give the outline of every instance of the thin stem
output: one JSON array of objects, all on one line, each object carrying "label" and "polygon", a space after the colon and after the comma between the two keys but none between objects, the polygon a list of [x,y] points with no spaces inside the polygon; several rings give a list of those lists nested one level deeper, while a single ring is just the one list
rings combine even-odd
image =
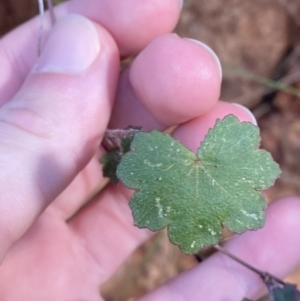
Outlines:
[{"label": "thin stem", "polygon": [[243,261],[237,257],[227,251],[222,247],[220,245],[216,245],[213,247],[219,251],[232,259],[237,262],[246,267],[255,273],[261,276],[261,278],[264,274],[265,273],[253,267],[247,263]]},{"label": "thin stem", "polygon": [[283,285],[286,284],[282,280],[266,272],[261,271],[250,265],[239,258],[230,253],[224,249],[224,248],[217,244],[218,245],[214,245],[214,248],[230,258],[239,263],[247,268],[260,276],[264,281],[269,278],[271,278]]},{"label": "thin stem", "polygon": [[53,1],[51,0],[47,0],[47,5],[49,10],[51,22],[51,23],[53,27],[56,22],[56,17],[54,12],[54,8]]},{"label": "thin stem", "polygon": [[135,129],[107,129],[105,133],[105,136],[109,138],[120,138],[128,136],[132,136],[139,132],[141,130]]},{"label": "thin stem", "polygon": [[41,47],[43,32],[44,13],[45,10],[44,5],[44,1],[42,0],[38,0],[39,11],[40,19],[40,26],[38,40],[37,53],[39,57],[41,53]]},{"label": "thin stem", "polygon": [[245,70],[238,68],[233,67],[229,65],[224,65],[225,70],[229,72],[231,75],[240,76],[240,77],[248,79],[263,85],[269,88],[282,91],[286,93],[288,93],[297,97],[300,97],[300,89],[296,88],[285,83],[280,81],[276,81],[257,75]]}]

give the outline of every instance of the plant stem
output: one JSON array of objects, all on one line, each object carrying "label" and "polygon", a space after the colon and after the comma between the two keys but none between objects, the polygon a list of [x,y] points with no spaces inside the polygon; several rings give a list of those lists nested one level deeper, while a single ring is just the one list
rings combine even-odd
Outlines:
[{"label": "plant stem", "polygon": [[283,281],[275,276],[272,275],[266,272],[259,270],[245,262],[239,258],[230,253],[222,247],[218,244],[214,246],[214,248],[230,258],[235,261],[239,263],[247,268],[260,276],[265,283],[267,279],[271,279],[270,278],[283,285],[285,284],[284,281]]},{"label": "plant stem", "polygon": [[54,7],[53,2],[52,0],[47,0],[47,3],[50,15],[51,23],[53,27],[56,22],[56,19],[54,11]]},{"label": "plant stem", "polygon": [[38,56],[40,56],[41,52],[41,47],[43,32],[43,28],[44,12],[44,0],[38,0],[39,10],[40,20],[40,24],[38,40],[37,51]]},{"label": "plant stem", "polygon": [[227,70],[230,74],[251,80],[272,89],[277,90],[284,91],[282,92],[288,93],[297,97],[300,97],[300,89],[294,87],[289,85],[288,84],[281,81],[276,81],[257,75],[250,72],[242,69],[240,68],[236,68],[228,65],[224,65],[225,70]]},{"label": "plant stem", "polygon": [[128,136],[132,136],[136,134],[136,133],[140,131],[141,130],[135,129],[106,129],[105,136],[105,137],[110,138],[122,138]]}]

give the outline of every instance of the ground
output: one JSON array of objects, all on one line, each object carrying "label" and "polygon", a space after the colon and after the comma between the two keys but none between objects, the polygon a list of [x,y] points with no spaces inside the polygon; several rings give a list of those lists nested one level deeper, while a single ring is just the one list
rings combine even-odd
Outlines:
[{"label": "ground", "polygon": [[[269,203],[279,197],[293,194],[300,195],[300,189],[298,184],[300,180],[300,90],[293,91],[295,95],[269,89],[260,83],[258,76],[281,81],[300,89],[300,63],[299,38],[300,22],[298,18],[300,10],[300,0],[257,0],[247,1],[229,0],[225,1],[213,0],[185,0],[184,8],[178,25],[175,31],[181,36],[198,39],[208,44],[220,57],[224,72],[221,98],[227,101],[240,103],[251,109],[257,118],[262,138],[262,147],[270,151],[277,162],[282,166],[282,175],[272,188],[265,192]],[[115,276],[101,289],[107,301],[130,301],[147,292],[166,280],[198,263],[194,256],[186,256],[168,242],[165,232],[161,232],[150,241],[139,248],[117,272]],[[37,0],[2,0],[0,4],[0,36],[29,18],[37,14]],[[287,280],[300,283],[300,273],[296,271]],[[249,74],[256,75],[249,79]]]}]

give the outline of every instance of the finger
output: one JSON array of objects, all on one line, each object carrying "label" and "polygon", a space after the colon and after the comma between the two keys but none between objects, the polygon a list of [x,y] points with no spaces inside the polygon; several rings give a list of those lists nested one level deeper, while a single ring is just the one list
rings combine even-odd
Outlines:
[{"label": "finger", "polygon": [[[225,246],[228,251],[251,265],[263,271],[267,271],[272,274],[280,278],[286,276],[299,263],[300,259],[299,249],[300,245],[300,222],[299,218],[300,210],[300,198],[290,198],[284,199],[273,204],[267,209],[267,222],[263,229],[256,231],[246,233],[233,239]],[[201,299],[209,301],[224,300],[241,300],[245,297],[255,299],[260,296],[265,288],[259,276],[222,254],[218,253],[191,270],[186,272],[175,278],[152,293],[138,300],[140,301],[163,300],[190,300]]]},{"label": "finger", "polygon": [[[155,37],[172,30],[175,26],[179,17],[180,11],[180,0],[167,0],[163,1],[157,0],[139,1],[129,0],[131,1],[104,0],[100,1],[88,0],[67,1],[55,8],[55,12],[58,19],[67,14],[72,13],[77,13],[90,18],[105,27],[113,36],[119,46],[119,50],[122,56],[126,56],[131,55],[139,51],[143,48]],[[40,17],[37,17],[16,29],[0,40],[0,64],[1,68],[0,87],[0,105],[10,100],[20,87],[37,59],[37,48],[40,23]],[[46,16],[43,21],[43,40],[46,40],[51,26],[49,18]]]},{"label": "finger", "polygon": [[160,35],[172,31],[178,21],[180,12],[182,7],[182,0],[166,0],[162,1],[158,0],[139,1],[133,0],[122,1],[116,0],[104,0],[100,1],[84,0],[69,1],[69,11],[79,13],[84,15],[105,27],[114,37],[119,47],[122,56],[127,56],[136,53],[145,47],[151,40]]},{"label": "finger", "polygon": [[143,126],[145,130],[156,128],[161,129],[172,125],[181,123],[206,113],[215,105],[219,98],[221,82],[221,66],[219,60],[212,50],[204,44],[187,39],[183,39],[173,34],[168,34],[157,38],[148,45],[138,56],[129,68],[121,74],[115,105],[110,123],[110,127],[115,128],[125,128],[129,125]]},{"label": "finger", "polygon": [[13,242],[23,234],[47,205],[64,190],[77,174],[91,159],[106,128],[112,106],[118,74],[118,53],[115,43],[108,33],[100,27],[96,27],[88,20],[80,16],[72,15],[57,24],[38,63],[15,98],[0,109],[0,144],[1,170],[0,181],[1,185],[0,204],[1,217],[0,222],[0,242],[1,248],[0,259]]},{"label": "finger", "polygon": [[[91,203],[78,213],[74,218],[70,220],[69,225],[82,242],[83,239],[86,244],[86,248],[99,265],[105,272],[101,277],[101,282],[105,281],[115,270],[126,257],[142,242],[151,235],[152,232],[134,227],[131,213],[128,204],[128,199],[133,192],[120,185],[116,186],[111,185],[106,189]],[[254,117],[246,114],[245,110],[232,104],[219,103],[214,111],[210,116],[214,116],[215,119],[219,118],[230,113],[234,113],[241,119],[249,121]],[[197,140],[200,132],[200,136],[207,132],[210,125],[203,122],[198,124],[198,127],[192,130],[188,127],[186,132],[182,131],[178,139],[188,135]]]}]

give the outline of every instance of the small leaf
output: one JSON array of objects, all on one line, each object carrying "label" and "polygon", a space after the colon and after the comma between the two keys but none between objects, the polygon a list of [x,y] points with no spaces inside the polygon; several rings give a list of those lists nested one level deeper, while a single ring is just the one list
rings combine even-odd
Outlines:
[{"label": "small leaf", "polygon": [[[130,147],[133,140],[133,136],[134,136],[131,130],[140,131],[141,131],[142,127],[136,127],[130,126],[125,130],[121,130],[123,137],[121,137],[121,141],[117,144],[121,146],[119,146],[114,148],[110,150],[100,158],[99,162],[103,165],[102,169],[103,175],[104,177],[108,177],[113,183],[118,184],[119,180],[116,173],[117,171],[117,167],[121,161],[122,156],[129,151],[130,151]],[[117,132],[115,139],[119,138]]]},{"label": "small leaf", "polygon": [[103,176],[109,178],[113,183],[118,184],[119,180],[116,174],[117,168],[117,167],[121,161],[122,153],[122,152],[119,148],[115,148],[110,150],[100,158],[99,162],[103,165],[102,168]]},{"label": "small leaf", "polygon": [[269,300],[272,301],[299,301],[300,299],[300,293],[297,289],[296,285],[288,283],[286,283],[281,280],[280,280],[269,274],[264,274],[266,275],[262,278],[269,291]]},{"label": "small leaf", "polygon": [[282,287],[278,287],[274,289],[270,292],[270,300],[273,301],[299,301],[300,299],[300,292],[297,290],[296,285],[287,283]]},{"label": "small leaf", "polygon": [[130,202],[134,220],[136,226],[156,231],[168,226],[168,232],[171,242],[178,245],[182,251],[188,254],[196,253],[200,249],[205,246],[217,243],[221,236],[222,224],[226,225],[232,231],[241,233],[248,229],[258,229],[264,225],[264,210],[266,206],[264,198],[259,191],[270,187],[281,171],[268,152],[258,149],[260,139],[258,128],[250,123],[241,123],[231,114],[222,120],[218,120],[214,128],[208,132],[196,155],[170,136],[155,131],[148,133],[141,132],[136,134],[131,146],[132,151],[124,155],[117,169],[117,175],[124,183],[128,187],[136,190]]}]

